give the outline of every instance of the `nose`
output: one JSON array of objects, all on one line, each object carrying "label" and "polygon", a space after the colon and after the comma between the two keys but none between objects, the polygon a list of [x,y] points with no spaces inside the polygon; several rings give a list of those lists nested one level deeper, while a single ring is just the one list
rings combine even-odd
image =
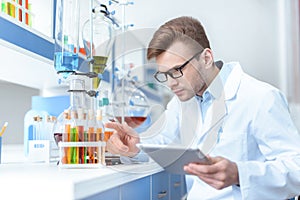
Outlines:
[{"label": "nose", "polygon": [[178,83],[178,79],[175,79],[170,76],[168,76],[167,84],[169,88],[170,87],[171,88],[177,85]]}]

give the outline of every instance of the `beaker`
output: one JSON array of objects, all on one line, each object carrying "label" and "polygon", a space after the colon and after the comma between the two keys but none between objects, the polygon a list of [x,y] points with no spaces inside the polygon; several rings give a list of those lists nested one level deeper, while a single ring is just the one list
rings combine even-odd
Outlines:
[{"label": "beaker", "polygon": [[55,27],[55,39],[54,66],[56,71],[60,74],[66,79],[72,72],[76,71],[79,67],[78,63],[79,41],[79,0],[57,0],[56,6]]}]

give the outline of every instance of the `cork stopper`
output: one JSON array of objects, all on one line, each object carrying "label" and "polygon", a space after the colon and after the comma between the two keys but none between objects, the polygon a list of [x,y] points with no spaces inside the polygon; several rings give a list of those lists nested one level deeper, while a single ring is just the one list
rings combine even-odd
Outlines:
[{"label": "cork stopper", "polygon": [[102,120],[102,110],[100,109],[97,110],[97,115],[96,119],[98,120]]},{"label": "cork stopper", "polygon": [[81,120],[85,119],[84,118],[84,112],[82,108],[78,108],[77,111],[78,115],[78,119]]},{"label": "cork stopper", "polygon": [[88,112],[88,119],[90,120],[94,119],[94,112],[91,108]]}]

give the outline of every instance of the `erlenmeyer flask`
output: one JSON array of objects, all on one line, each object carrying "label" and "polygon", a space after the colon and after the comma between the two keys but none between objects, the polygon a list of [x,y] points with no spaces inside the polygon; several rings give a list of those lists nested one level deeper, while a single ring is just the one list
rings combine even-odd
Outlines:
[{"label": "erlenmeyer flask", "polygon": [[135,128],[141,125],[146,119],[149,113],[150,108],[148,100],[146,96],[142,90],[134,85],[131,81],[125,80],[123,86],[118,86],[114,92],[112,97],[113,101],[112,111],[114,116],[118,121],[122,123],[124,120],[130,127]]},{"label": "erlenmeyer flask", "polygon": [[[98,73],[103,73],[105,67],[110,53],[113,45],[114,29],[113,25],[110,19],[105,16],[107,12],[104,8],[99,6],[93,9],[92,34],[91,31],[91,23],[89,19],[84,23],[82,31],[82,37],[84,46],[86,53],[87,59],[92,59],[92,67],[93,67],[92,71]],[[93,78],[93,89],[97,89],[100,82],[100,78]],[[93,44],[90,44],[91,39]]]}]

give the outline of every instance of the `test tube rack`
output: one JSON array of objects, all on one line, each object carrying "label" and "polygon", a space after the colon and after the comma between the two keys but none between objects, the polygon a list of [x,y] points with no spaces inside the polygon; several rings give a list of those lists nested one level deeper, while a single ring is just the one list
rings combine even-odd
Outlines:
[{"label": "test tube rack", "polygon": [[98,142],[60,142],[58,143],[60,156],[59,163],[60,168],[99,168],[105,166],[105,147],[106,143],[101,141],[96,141]]}]

